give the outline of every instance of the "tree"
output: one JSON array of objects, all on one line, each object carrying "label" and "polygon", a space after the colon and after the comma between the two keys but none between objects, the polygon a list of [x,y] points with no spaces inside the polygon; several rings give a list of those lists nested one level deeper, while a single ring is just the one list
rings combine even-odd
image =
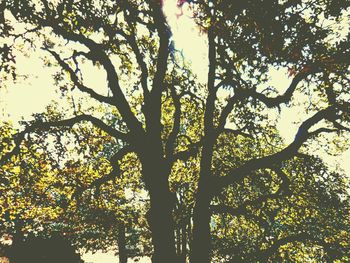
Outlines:
[{"label": "tree", "polygon": [[[22,240],[34,235],[36,240],[49,239],[58,233],[63,236],[78,247],[87,251],[108,250],[117,246],[120,262],[126,262],[127,259],[150,254],[148,233],[143,233],[148,230],[142,227],[145,220],[142,211],[145,207],[146,200],[141,200],[142,188],[139,184],[139,165],[136,157],[131,154],[126,155],[120,163],[114,163],[112,168],[107,160],[115,149],[112,138],[105,133],[91,126],[87,125],[68,130],[57,129],[46,133],[37,134],[23,141],[21,152],[18,157],[14,158],[1,169],[3,183],[0,188],[2,193],[1,212],[2,226],[0,233],[13,236],[15,240],[11,248],[14,254],[24,254],[17,250],[28,247],[33,242],[23,243]],[[8,124],[3,124],[1,142],[6,146],[15,130]],[[51,105],[46,113],[50,117],[55,111]],[[79,139],[83,133],[85,139],[78,144],[72,138]],[[55,145],[57,152],[49,150],[51,144]],[[133,192],[132,196],[127,196],[126,191]],[[44,119],[46,115],[42,114],[39,118]]]},{"label": "tree", "polygon": [[[162,2],[157,0],[143,1],[132,0],[112,1],[41,1],[4,0],[1,5],[2,36],[10,43],[2,46],[2,70],[16,77],[15,64],[16,47],[27,45],[31,50],[43,49],[46,53],[46,66],[59,66],[63,72],[54,76],[64,92],[75,87],[94,101],[113,108],[118,122],[109,123],[95,112],[78,110],[74,116],[55,115],[29,123],[24,129],[15,135],[10,149],[4,148],[0,161],[3,166],[22,150],[22,142],[30,134],[73,126],[78,123],[90,123],[113,138],[115,144],[124,146],[110,157],[112,166],[127,153],[135,153],[142,167],[141,178],[149,195],[150,207],[147,216],[154,251],[153,262],[178,262],[176,241],[181,236],[190,239],[190,262],[210,262],[213,253],[211,241],[212,212],[211,204],[230,189],[241,186],[253,175],[270,181],[269,191],[253,188],[252,195],[262,199],[270,197],[278,182],[284,183],[284,178],[293,172],[290,162],[302,153],[306,154],[311,142],[325,135],[348,139],[350,105],[347,95],[349,91],[349,35],[341,36],[337,29],[322,22],[332,20],[340,23],[349,5],[346,1],[279,1],[275,0],[255,1],[191,1],[197,23],[208,38],[209,66],[207,84],[203,85],[182,65],[173,47],[170,28],[162,9]],[[271,130],[275,129],[276,121],[271,112],[278,113],[281,108],[291,108],[304,97],[310,97],[308,104],[302,104],[308,116],[300,125],[293,141],[287,145],[280,143],[266,149],[255,147],[265,140],[270,141]],[[179,200],[192,202],[193,215],[189,210],[193,230],[189,238],[184,228],[175,234],[174,210],[186,208]],[[272,87],[267,87],[270,68],[287,69],[292,83],[282,92]],[[88,87],[84,81],[84,65],[93,65],[106,76],[107,88]],[[174,168],[190,165],[194,161],[194,175],[188,184]],[[20,33],[10,21],[14,19],[26,29]],[[308,158],[300,158],[300,166],[309,165]],[[236,261],[241,255],[233,250],[230,255]],[[182,198],[187,188],[196,193]],[[233,145],[230,151],[219,151],[223,147]],[[199,113],[196,117],[191,116],[193,108]],[[186,254],[186,241],[180,250]],[[280,209],[296,205],[285,203]],[[311,197],[305,197],[308,205],[312,203]],[[324,243],[329,237],[317,237]],[[250,139],[240,141],[237,136]],[[259,251],[267,244],[259,244]],[[252,150],[247,152],[241,150],[248,147]],[[255,211],[258,218],[264,217]],[[301,243],[310,238],[301,238]],[[177,185],[174,175],[179,177]],[[64,84],[68,77],[70,84]],[[314,176],[320,171],[315,169]]]},{"label": "tree", "polygon": [[80,258],[79,254],[77,254],[75,249],[68,240],[61,236],[57,234],[49,238],[39,238],[31,236],[27,237],[26,240],[15,240],[13,245],[8,250],[7,255],[11,262],[18,262],[18,263],[31,261],[32,262],[60,262],[79,263],[83,262]]},{"label": "tree", "polygon": [[[349,224],[347,217],[349,210],[349,202],[347,190],[348,181],[344,175],[330,171],[319,158],[299,154],[292,159],[282,163],[282,169],[267,170],[254,173],[247,177],[243,183],[228,188],[220,195],[215,198],[210,208],[213,214],[212,219],[213,257],[220,262],[224,261],[241,262],[302,262],[308,261],[325,262],[336,262],[337,259],[346,261],[349,249],[348,234]],[[229,146],[223,148],[228,152]],[[223,166],[219,169],[228,169]],[[248,149],[246,154],[250,154]],[[240,152],[245,153],[244,149]]]}]

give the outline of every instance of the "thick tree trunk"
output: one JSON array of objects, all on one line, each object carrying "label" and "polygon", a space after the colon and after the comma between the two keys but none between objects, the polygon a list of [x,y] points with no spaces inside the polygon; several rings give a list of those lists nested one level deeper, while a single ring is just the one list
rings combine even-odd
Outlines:
[{"label": "thick tree trunk", "polygon": [[187,230],[186,226],[187,226],[185,219],[182,223],[181,236],[181,246],[182,244],[181,252],[181,261],[182,263],[186,263],[187,255]]},{"label": "thick tree trunk", "polygon": [[[211,260],[211,245],[210,224],[211,216],[209,207],[211,199],[211,181],[212,173],[211,175],[212,152],[213,147],[215,139],[209,135],[205,144],[202,150],[202,156],[200,168],[200,177],[198,187],[198,192],[196,198],[196,203],[194,208],[193,223],[193,239],[191,248],[190,261],[192,263],[209,263]],[[207,131],[208,135],[210,133]]]},{"label": "thick tree trunk", "polygon": [[193,263],[210,263],[210,252],[211,248],[210,235],[210,213],[209,209],[210,199],[207,193],[201,190],[198,194],[198,197],[196,205],[194,209],[193,226],[193,239],[191,249],[190,262]]},{"label": "thick tree trunk", "polygon": [[152,241],[154,249],[154,253],[152,257],[152,263],[178,263],[178,258],[176,253],[175,236],[175,227],[172,213],[175,202],[175,196],[170,192],[169,187],[168,178],[170,170],[162,159],[158,157],[158,161],[154,162],[154,156],[146,156],[148,157],[143,159],[143,175],[145,179],[147,188],[148,188],[150,197],[150,204],[151,206],[148,212],[147,218],[152,235]]},{"label": "thick tree trunk", "polygon": [[118,243],[119,261],[121,263],[127,263],[128,255],[127,256],[126,244],[125,231],[125,227],[124,223],[120,222],[118,224],[118,238],[117,243]]},{"label": "thick tree trunk", "polygon": [[176,230],[176,251],[178,256],[181,255],[182,251],[181,253],[181,231],[179,227],[177,227]]},{"label": "thick tree trunk", "polygon": [[152,259],[152,263],[161,263],[166,262],[173,263],[177,262],[177,258],[175,244],[174,223],[173,221],[171,196],[169,192],[161,189],[157,189],[156,191],[150,191],[151,203],[151,207],[149,211],[149,215],[148,219],[150,227],[152,234],[152,241],[154,248],[154,253]]}]

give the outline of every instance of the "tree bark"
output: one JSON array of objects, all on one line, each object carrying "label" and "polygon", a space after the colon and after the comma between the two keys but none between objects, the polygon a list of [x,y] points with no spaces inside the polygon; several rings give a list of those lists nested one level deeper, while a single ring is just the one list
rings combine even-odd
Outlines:
[{"label": "tree bark", "polygon": [[192,263],[210,263],[211,259],[211,241],[210,226],[211,214],[209,209],[212,193],[211,187],[212,187],[211,181],[212,179],[211,169],[212,157],[213,152],[212,151],[215,140],[215,137],[208,136],[207,141],[203,148],[202,152],[202,156],[200,168],[200,177],[198,187],[198,192],[196,198],[196,203],[194,208],[193,223],[193,239],[191,248],[190,261]]},{"label": "tree bark", "polygon": [[181,253],[181,261],[182,263],[186,263],[187,255],[187,226],[185,218],[182,223],[181,236],[181,246],[182,244]]},{"label": "tree bark", "polygon": [[169,262],[173,263],[177,262],[177,258],[175,244],[174,225],[172,213],[172,209],[170,193],[164,189],[158,189],[155,191],[150,191],[151,209],[150,207],[148,220],[152,234],[152,241],[154,248],[154,253],[152,259],[152,263],[158,263]]},{"label": "tree bark", "polygon": [[191,248],[190,263],[196,263],[200,262],[203,263],[210,263],[210,252],[211,248],[210,239],[210,216],[209,207],[210,199],[208,195],[203,191],[199,191],[197,201],[194,211],[193,224],[193,239]]},{"label": "tree bark", "polygon": [[118,225],[118,237],[117,241],[118,245],[119,262],[122,263],[127,263],[128,257],[126,246],[125,230],[125,226],[123,222],[119,222]]},{"label": "tree bark", "polygon": [[175,202],[175,196],[170,192],[169,187],[168,178],[171,171],[162,158],[154,158],[154,155],[147,154],[149,155],[143,158],[142,162],[143,164],[143,174],[150,197],[150,208],[147,215],[147,219],[149,224],[152,235],[152,240],[154,251],[152,258],[152,263],[178,263],[178,258],[176,253],[175,230],[175,226],[172,213]]}]

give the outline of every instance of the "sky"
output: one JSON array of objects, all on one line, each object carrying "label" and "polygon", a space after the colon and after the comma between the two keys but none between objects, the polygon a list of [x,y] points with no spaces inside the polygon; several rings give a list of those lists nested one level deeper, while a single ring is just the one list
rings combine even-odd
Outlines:
[{"label": "sky", "polygon": [[[38,58],[40,54],[30,54],[30,57],[19,55],[17,59],[19,74],[28,75],[28,79],[19,82],[7,89],[0,88],[0,120],[11,120],[15,122],[23,118],[30,119],[32,113],[36,113],[44,111],[49,102],[53,100],[60,101],[60,97],[56,90],[52,75],[56,69],[43,67],[43,62]],[[208,68],[207,55],[207,45],[206,36],[199,31],[191,17],[191,9],[186,2],[181,9],[176,6],[176,0],[164,0],[164,11],[171,26],[173,34],[173,38],[177,49],[181,49],[186,59],[190,60],[195,74],[197,74],[200,81],[205,82]],[[305,116],[302,112],[296,113],[283,107],[280,113],[281,117],[278,126],[281,133],[286,142],[293,140],[297,127],[296,122],[300,122]],[[350,159],[350,149],[340,156],[331,156],[316,147],[315,152],[318,152],[330,166],[336,169],[337,164],[342,166],[347,174],[350,175],[350,163],[346,161]],[[270,74],[270,85],[278,87],[287,87],[291,81],[286,70],[281,70],[271,69]],[[103,263],[118,262],[113,252],[105,253],[100,252],[95,254],[88,253],[84,255],[84,261],[92,263]],[[87,84],[92,87],[100,84],[104,77],[92,68],[84,70],[95,72],[92,74],[87,74]],[[150,262],[150,259],[141,259],[138,263],[145,263]]]}]

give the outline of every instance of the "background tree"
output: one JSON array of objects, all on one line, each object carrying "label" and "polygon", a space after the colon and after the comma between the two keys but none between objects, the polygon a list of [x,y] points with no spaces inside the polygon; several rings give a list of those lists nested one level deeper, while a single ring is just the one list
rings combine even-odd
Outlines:
[{"label": "background tree", "polygon": [[[200,85],[191,73],[178,61],[171,42],[171,32],[163,12],[161,1],[55,1],[5,1],[1,4],[2,34],[11,45],[3,45],[2,69],[16,77],[14,56],[20,40],[34,50],[43,49],[46,53],[46,66],[59,66],[65,74],[54,75],[58,83],[68,78],[71,84],[61,87],[69,90],[73,87],[90,96],[92,101],[114,108],[113,114],[119,125],[112,124],[95,111],[77,110],[72,116],[52,115],[48,120],[38,119],[14,136],[11,149],[5,147],[0,163],[4,165],[22,151],[24,139],[30,134],[68,127],[72,128],[77,123],[90,123],[110,136],[118,151],[109,156],[111,165],[128,153],[135,153],[141,168],[141,180],[149,195],[149,210],[146,215],[152,238],[154,262],[179,262],[178,251],[185,260],[188,243],[191,251],[190,263],[209,262],[217,248],[211,244],[211,235],[216,233],[211,207],[217,203],[219,197],[231,191],[233,196],[226,201],[233,203],[242,194],[248,200],[269,198],[283,189],[285,178],[292,177],[295,169],[293,162],[300,153],[306,154],[311,141],[327,133],[347,139],[349,116],[349,36],[340,36],[337,29],[322,22],[324,18],[339,21],[344,18],[348,4],[335,1],[249,1],[238,3],[227,1],[192,1],[197,23],[208,37],[209,65],[207,85]],[[280,143],[268,148],[255,147],[265,140],[271,141],[271,130],[276,129],[276,116],[282,107],[292,108],[298,101],[308,114],[300,124],[294,140],[289,144]],[[258,237],[262,229],[258,227],[255,233],[245,237],[245,254],[230,248],[240,246],[239,239],[230,247],[229,260],[254,260],[260,252],[268,260],[279,255],[271,252],[284,245],[282,231],[269,242],[248,243],[248,236]],[[322,191],[303,196],[293,184],[294,197],[298,202],[289,202],[281,197],[285,204],[279,206],[269,201],[265,211],[260,213],[258,208],[252,212],[263,221],[270,212],[269,228],[275,227],[276,216],[289,218],[294,216],[287,212],[290,204],[295,211],[299,202],[305,206],[320,203]],[[267,84],[270,68],[288,69],[292,83],[282,91]],[[92,65],[106,77],[107,87],[88,87],[84,79],[84,65]],[[316,237],[319,242],[327,243],[338,236],[339,225],[332,234]],[[14,19],[26,29],[20,33],[9,21]],[[191,234],[187,235],[182,223],[190,218]],[[303,237],[291,249],[304,245],[311,239]],[[185,179],[186,172],[180,172],[179,167],[193,171],[193,177]],[[258,189],[253,175],[267,183]],[[309,229],[300,223],[307,237],[311,236]],[[101,167],[100,173],[96,175],[100,179],[107,171]],[[307,178],[308,173],[296,173],[298,178]],[[199,114],[194,118],[189,108],[194,108]],[[180,218],[180,211],[186,211],[190,215]],[[300,159],[303,166],[308,164],[308,158]],[[250,138],[248,140],[238,140],[237,135]],[[333,197],[337,205],[341,203],[338,197]],[[178,242],[180,237],[190,240]],[[309,102],[302,105],[305,96]],[[247,249],[254,245],[258,250]],[[344,212],[347,204],[341,204]],[[344,250],[344,246],[332,249]],[[333,189],[335,185],[324,184]],[[315,169],[313,176],[321,170]],[[256,255],[248,255],[251,250]],[[345,192],[334,193],[339,196]],[[325,221],[324,226],[332,223]]]}]

